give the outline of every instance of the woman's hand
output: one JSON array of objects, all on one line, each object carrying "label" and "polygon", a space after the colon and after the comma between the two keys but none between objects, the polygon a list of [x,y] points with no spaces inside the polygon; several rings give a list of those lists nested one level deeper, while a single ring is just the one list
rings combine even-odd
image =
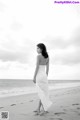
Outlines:
[{"label": "woman's hand", "polygon": [[34,77],[33,82],[36,83],[36,79]]},{"label": "woman's hand", "polygon": [[45,74],[48,76],[48,73]]}]

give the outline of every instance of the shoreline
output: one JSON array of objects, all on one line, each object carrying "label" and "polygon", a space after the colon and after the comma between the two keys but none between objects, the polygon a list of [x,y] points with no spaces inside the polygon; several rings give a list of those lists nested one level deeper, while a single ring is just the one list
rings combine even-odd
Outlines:
[{"label": "shoreline", "polygon": [[[35,87],[22,87],[9,89],[5,90],[7,89],[2,90],[2,94],[0,90],[0,99],[3,98],[9,97],[13,97],[23,95],[36,94],[37,94],[36,85],[33,86]],[[49,92],[51,90],[55,90],[64,88],[68,88],[80,86],[80,82],[76,83],[74,82],[72,83],[55,83],[49,86]]]},{"label": "shoreline", "polygon": [[[13,100],[15,102],[15,105],[16,103],[20,103],[20,101],[17,100],[21,100],[21,103],[23,101],[23,98],[26,98],[26,100],[24,100],[24,102],[28,102],[29,100],[33,98],[33,99],[36,98],[36,99],[39,99],[37,93],[30,93],[30,94],[20,94],[20,95],[16,95],[16,96],[6,96],[6,97],[2,97],[0,98],[0,105],[4,103],[7,106],[8,104],[10,104],[10,99],[12,104],[12,103]],[[80,88],[80,86],[72,86],[72,87],[66,87],[66,88],[51,89],[51,90],[49,90],[49,93],[51,97],[51,94],[56,93],[56,92],[63,91],[63,90],[75,89],[75,88]],[[5,101],[5,102],[2,101]],[[7,101],[7,104],[6,104]],[[9,102],[9,103],[8,103]]]}]

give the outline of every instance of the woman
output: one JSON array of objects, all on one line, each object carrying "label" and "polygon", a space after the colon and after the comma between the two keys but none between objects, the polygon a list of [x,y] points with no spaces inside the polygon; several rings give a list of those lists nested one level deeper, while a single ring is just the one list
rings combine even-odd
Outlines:
[{"label": "woman", "polygon": [[[37,43],[37,50],[38,54],[37,57],[36,68],[34,76],[33,82],[36,83],[37,90],[39,98],[40,98],[39,103],[37,110],[33,111],[37,113],[34,115],[45,115],[43,114],[49,112],[47,111],[50,106],[52,105],[52,103],[49,98],[48,83],[48,79],[47,79],[49,68],[49,56],[47,52],[46,47],[43,43],[39,43],[38,45]],[[42,105],[42,112],[40,112],[40,109]],[[45,68],[46,66],[46,70],[45,72]]]}]

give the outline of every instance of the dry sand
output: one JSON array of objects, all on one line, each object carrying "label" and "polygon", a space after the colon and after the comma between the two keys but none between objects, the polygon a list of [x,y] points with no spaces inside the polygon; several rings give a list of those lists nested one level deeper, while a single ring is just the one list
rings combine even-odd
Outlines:
[{"label": "dry sand", "polygon": [[0,112],[5,111],[9,111],[9,120],[80,120],[80,87],[73,87],[69,88],[65,88],[56,90],[51,90],[50,93],[50,98],[53,103],[53,105],[48,109],[49,113],[47,113],[43,116],[38,115],[36,116],[35,117],[35,113],[33,112],[37,107],[39,99],[37,94],[23,95],[16,96],[3,98],[0,98]]}]

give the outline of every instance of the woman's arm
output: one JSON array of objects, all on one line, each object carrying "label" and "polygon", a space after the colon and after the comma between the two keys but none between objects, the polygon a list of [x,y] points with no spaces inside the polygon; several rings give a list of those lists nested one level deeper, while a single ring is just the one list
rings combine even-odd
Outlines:
[{"label": "woman's arm", "polygon": [[36,67],[34,75],[34,79],[35,79],[39,68],[39,54],[37,57]]},{"label": "woman's arm", "polygon": [[48,77],[49,67],[49,58],[48,61],[46,65],[46,73]]}]

